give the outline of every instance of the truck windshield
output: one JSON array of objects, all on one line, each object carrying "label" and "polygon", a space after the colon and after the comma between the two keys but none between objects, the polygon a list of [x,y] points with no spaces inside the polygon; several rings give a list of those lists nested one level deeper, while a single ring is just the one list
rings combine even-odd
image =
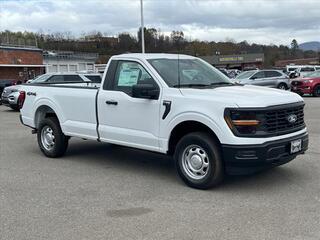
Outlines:
[{"label": "truck windshield", "polygon": [[149,59],[148,61],[156,70],[167,84],[170,87],[206,87],[228,85],[234,85],[226,76],[221,73],[216,69],[210,65],[198,59],[174,59],[162,58],[160,59]]}]

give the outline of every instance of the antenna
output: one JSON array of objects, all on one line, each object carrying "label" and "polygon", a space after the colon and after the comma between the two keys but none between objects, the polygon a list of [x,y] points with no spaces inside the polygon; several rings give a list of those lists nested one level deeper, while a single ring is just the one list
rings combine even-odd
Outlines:
[{"label": "antenna", "polygon": [[178,86],[180,90],[180,63],[179,52],[178,54]]}]

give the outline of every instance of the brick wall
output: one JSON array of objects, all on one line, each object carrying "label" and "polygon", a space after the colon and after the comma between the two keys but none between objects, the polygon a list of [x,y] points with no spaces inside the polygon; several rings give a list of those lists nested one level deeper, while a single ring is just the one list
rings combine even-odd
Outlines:
[{"label": "brick wall", "polygon": [[43,64],[43,58],[42,51],[23,50],[21,49],[0,49],[0,64],[26,64],[39,65]]},{"label": "brick wall", "polygon": [[26,68],[22,67],[0,67],[0,81],[3,80],[11,80],[24,82],[30,79],[33,79],[34,77],[39,75],[44,74],[44,67],[30,67]]}]

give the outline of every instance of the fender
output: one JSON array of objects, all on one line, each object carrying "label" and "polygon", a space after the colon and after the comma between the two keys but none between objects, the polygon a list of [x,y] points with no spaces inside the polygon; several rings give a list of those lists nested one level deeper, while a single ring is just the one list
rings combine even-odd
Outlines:
[{"label": "fender", "polygon": [[216,135],[220,142],[222,142],[224,138],[223,135],[223,131],[221,127],[217,124],[218,121],[213,119],[207,115],[206,115],[202,113],[190,111],[191,112],[182,112],[172,118],[164,128],[163,131],[162,140],[160,144],[160,147],[164,152],[168,150],[169,138],[170,140],[171,133],[176,126],[181,123],[187,121],[195,121],[203,124],[210,128]]},{"label": "fender", "polygon": [[33,105],[33,110],[34,108],[33,114],[32,112],[34,126],[36,125],[35,120],[36,113],[39,108],[39,107],[43,106],[47,106],[49,107],[54,111],[57,116],[61,126],[62,129],[63,127],[63,122],[65,122],[65,119],[62,114],[62,109],[56,104],[51,100],[49,98],[43,97],[36,100]]}]

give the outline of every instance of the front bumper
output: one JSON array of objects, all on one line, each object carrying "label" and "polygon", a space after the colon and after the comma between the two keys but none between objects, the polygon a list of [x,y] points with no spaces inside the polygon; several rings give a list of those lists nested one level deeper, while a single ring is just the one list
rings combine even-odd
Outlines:
[{"label": "front bumper", "polygon": [[[294,159],[297,155],[302,154],[308,149],[308,132],[303,134],[284,139],[267,142],[263,144],[253,145],[222,145],[222,152],[224,160],[226,171],[227,174],[234,175],[250,174],[256,172],[269,168],[284,164]],[[302,139],[302,144],[301,151],[290,155],[290,145],[292,140]]]},{"label": "front bumper", "polygon": [[8,98],[6,98],[2,97],[0,100],[1,100],[1,104],[5,106],[10,106],[10,104],[8,100]]},{"label": "front bumper", "polygon": [[291,86],[291,91],[299,94],[312,94],[312,87],[307,85],[300,85],[298,86]]}]

